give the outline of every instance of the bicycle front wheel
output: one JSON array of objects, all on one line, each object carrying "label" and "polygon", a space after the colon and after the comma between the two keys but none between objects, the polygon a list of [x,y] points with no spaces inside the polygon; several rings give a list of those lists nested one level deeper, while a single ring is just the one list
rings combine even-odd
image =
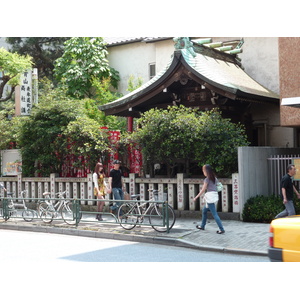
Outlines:
[{"label": "bicycle front wheel", "polygon": [[[159,232],[165,232],[167,231],[166,216],[165,217],[165,223],[164,225],[163,205],[161,205],[155,204],[153,208],[151,209],[149,218],[152,228]],[[169,225],[169,230],[174,226],[176,219],[175,213],[173,209],[169,204],[167,207],[168,211]]]},{"label": "bicycle front wheel", "polygon": [[51,223],[54,217],[53,213],[50,210],[49,212],[49,207],[47,203],[45,202],[43,202],[39,204],[38,209],[39,215],[43,222],[46,223]]},{"label": "bicycle front wheel", "polygon": [[22,216],[25,221],[29,222],[33,220],[34,216],[34,211],[29,209],[27,209],[23,211]]},{"label": "bicycle front wheel", "polygon": [[[76,223],[75,213],[74,209],[73,204],[72,202],[69,202],[65,204],[64,205],[61,212],[62,217],[65,223],[69,224],[70,225],[75,225]],[[79,221],[81,220],[82,214],[81,212],[79,216]]]},{"label": "bicycle front wheel", "polygon": [[129,203],[124,203],[119,207],[118,212],[118,219],[120,223],[120,224],[124,229],[129,230],[133,229],[135,227],[138,220],[137,212],[135,206]]}]

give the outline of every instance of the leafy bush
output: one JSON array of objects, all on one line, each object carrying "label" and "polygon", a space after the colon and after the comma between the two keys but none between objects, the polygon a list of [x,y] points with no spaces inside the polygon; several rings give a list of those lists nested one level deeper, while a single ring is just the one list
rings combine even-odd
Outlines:
[{"label": "leafy bush", "polygon": [[[98,122],[88,117],[85,112],[84,107],[84,100],[75,100],[70,97],[66,96],[65,90],[61,88],[50,89],[48,93],[39,98],[39,104],[33,108],[31,114],[23,123],[20,129],[19,140],[19,144],[22,156],[22,168],[23,176],[34,176],[39,173],[42,176],[48,176],[52,173],[61,173],[64,163],[72,157],[72,168],[84,168],[93,169],[95,162],[109,149],[107,135],[100,130]],[[85,156],[85,159],[80,159]]]},{"label": "leafy bush", "polygon": [[169,169],[173,169],[178,166],[180,162],[185,164],[184,173],[189,173],[189,167],[194,163],[201,167],[205,164],[211,164],[219,176],[227,176],[237,171],[237,150],[239,146],[244,146],[248,145],[247,139],[243,125],[233,123],[228,119],[222,117],[220,111],[216,109],[203,112],[182,106],[170,106],[167,110],[155,108],[148,111],[142,114],[141,118],[137,120],[138,130],[123,138],[124,143],[131,143],[140,145],[145,161],[155,163],[165,163]]},{"label": "leafy bush", "polygon": [[[278,213],[280,213],[285,208],[280,197],[281,196],[273,195],[269,196],[257,195],[257,196],[249,198],[246,203],[244,207],[242,215],[243,221],[247,222],[251,222],[270,223]],[[300,205],[299,200],[297,201],[294,197],[294,203],[296,211],[296,215],[300,213]]]}]

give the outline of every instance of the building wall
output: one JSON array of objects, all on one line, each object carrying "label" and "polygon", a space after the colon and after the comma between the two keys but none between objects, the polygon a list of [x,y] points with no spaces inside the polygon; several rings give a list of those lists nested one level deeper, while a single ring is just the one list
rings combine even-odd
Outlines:
[{"label": "building wall", "polygon": [[243,52],[238,55],[241,59],[242,64],[245,72],[261,84],[267,88],[278,94],[279,94],[279,69],[278,46],[278,37],[245,37],[243,47],[242,45]]},{"label": "building wall", "polygon": [[115,68],[120,74],[120,81],[118,91],[124,95],[130,93],[127,91],[128,85],[128,80],[132,74],[136,80],[139,76],[143,79],[143,83],[149,82],[149,63],[156,63],[156,73],[160,72],[167,64],[170,60],[171,56],[174,51],[174,44],[172,39],[164,41],[160,41],[152,43],[139,42],[108,47],[109,54],[108,59],[111,67]]},{"label": "building wall", "polygon": [[[271,190],[270,182],[275,179],[271,178],[272,174],[269,167],[267,159],[274,155],[293,155],[297,154],[297,149],[288,148],[264,147],[238,147],[238,158],[239,180],[239,195],[241,214],[245,203],[249,198],[254,197],[258,195],[263,195],[267,196],[271,194],[270,192]],[[277,180],[280,181],[281,177]]]},{"label": "building wall", "polygon": [[[243,52],[239,56],[241,59],[242,64],[246,73],[261,84],[281,96],[282,89],[280,86],[281,78],[279,78],[280,70],[280,63],[279,50],[280,38],[276,37],[245,37],[244,39]],[[294,147],[295,145],[293,128],[285,128],[281,127],[282,124],[280,120],[280,108],[276,107],[272,108],[268,107],[268,114],[265,107],[261,105],[261,109],[257,109],[256,105],[256,109],[250,108],[253,118],[254,122],[266,122],[267,126],[267,146],[280,147]]]},{"label": "building wall", "polygon": [[[279,63],[280,85],[280,98],[300,97],[300,57],[299,53],[300,45],[300,37],[279,37]],[[294,108],[286,106],[281,106],[280,109],[281,122],[281,126],[300,126],[300,112],[299,108]]]}]

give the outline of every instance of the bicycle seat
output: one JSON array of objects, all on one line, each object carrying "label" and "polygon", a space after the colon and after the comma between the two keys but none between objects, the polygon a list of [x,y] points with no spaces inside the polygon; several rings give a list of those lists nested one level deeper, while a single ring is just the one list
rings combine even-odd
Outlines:
[{"label": "bicycle seat", "polygon": [[50,195],[52,193],[48,192],[44,192],[43,195],[44,196]]},{"label": "bicycle seat", "polygon": [[132,200],[133,199],[137,199],[139,196],[140,198],[140,194],[135,194],[131,195]]},{"label": "bicycle seat", "polygon": [[13,192],[7,192],[8,197],[9,196],[12,196],[13,194]]}]

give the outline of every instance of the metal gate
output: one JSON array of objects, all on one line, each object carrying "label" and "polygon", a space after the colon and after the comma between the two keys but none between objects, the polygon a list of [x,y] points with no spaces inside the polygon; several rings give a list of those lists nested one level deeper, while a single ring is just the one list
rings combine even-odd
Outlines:
[{"label": "metal gate", "polygon": [[[271,194],[280,195],[280,183],[281,179],[287,172],[287,167],[289,164],[293,164],[293,160],[296,159],[300,159],[300,155],[274,155],[269,158],[267,158],[268,162],[269,173],[269,190]],[[294,184],[298,191],[299,189],[299,181],[297,180],[298,181],[294,181]],[[297,173],[300,174],[300,169],[297,169]]]}]

